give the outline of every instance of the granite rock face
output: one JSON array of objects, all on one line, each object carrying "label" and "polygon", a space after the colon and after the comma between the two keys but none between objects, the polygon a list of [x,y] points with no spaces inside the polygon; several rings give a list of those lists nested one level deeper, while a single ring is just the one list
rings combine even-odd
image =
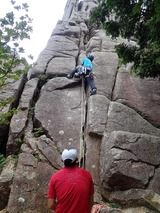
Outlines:
[{"label": "granite rock face", "polygon": [[[122,39],[113,40],[105,35],[103,29],[96,29],[90,25],[89,18],[90,11],[98,5],[95,0],[67,0],[63,18],[57,24],[50,37],[46,46],[39,55],[36,65],[28,71],[27,80],[23,85],[16,81],[16,91],[10,87],[11,93],[6,89],[5,94],[14,96],[19,91],[17,98],[18,113],[11,118],[10,126],[0,128],[1,142],[8,156],[17,155],[14,174],[4,183],[3,171],[0,177],[0,186],[5,185],[7,192],[7,199],[0,206],[0,210],[5,209],[10,213],[42,213],[49,212],[46,208],[46,196],[48,183],[51,175],[63,167],[61,156],[63,149],[69,146],[73,146],[78,150],[80,165],[91,172],[95,185],[95,202],[100,203],[104,199],[117,204],[121,209],[104,209],[100,212],[120,212],[135,213],[160,212],[160,154],[160,85],[158,79],[139,79],[130,75],[129,66],[118,68],[118,57],[115,51],[114,46],[122,41]],[[66,75],[79,64],[88,53],[92,53],[94,57],[93,65],[94,77],[97,88],[97,95],[89,96],[89,87],[82,79],[67,79]]]}]

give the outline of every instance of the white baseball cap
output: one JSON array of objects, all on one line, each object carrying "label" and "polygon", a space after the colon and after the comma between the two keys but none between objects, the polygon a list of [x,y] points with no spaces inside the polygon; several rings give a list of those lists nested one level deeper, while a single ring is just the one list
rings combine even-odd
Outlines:
[{"label": "white baseball cap", "polygon": [[61,159],[64,161],[68,159],[72,160],[73,163],[77,158],[77,150],[73,148],[70,149],[64,149],[63,153],[62,151]]}]

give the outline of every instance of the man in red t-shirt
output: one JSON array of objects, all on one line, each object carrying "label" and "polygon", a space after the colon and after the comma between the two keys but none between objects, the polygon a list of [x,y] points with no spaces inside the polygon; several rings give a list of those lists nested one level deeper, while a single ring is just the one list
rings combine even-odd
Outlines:
[{"label": "man in red t-shirt", "polygon": [[61,155],[62,160],[64,163],[64,168],[52,175],[52,176],[49,183],[48,190],[48,198],[47,207],[52,210],[55,210],[56,213],[91,213],[93,202],[94,186],[92,178],[90,173],[84,169],[80,168],[76,165],[77,157],[77,153],[76,149],[72,148],[70,149],[65,149],[62,153],[62,157]]}]

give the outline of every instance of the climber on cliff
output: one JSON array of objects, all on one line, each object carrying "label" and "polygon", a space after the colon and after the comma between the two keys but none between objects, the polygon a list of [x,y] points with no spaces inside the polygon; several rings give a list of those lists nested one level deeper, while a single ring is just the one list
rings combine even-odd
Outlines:
[{"label": "climber on cliff", "polygon": [[81,64],[82,65],[77,66],[72,72],[67,75],[67,78],[70,79],[74,77],[78,78],[79,77],[83,76],[84,78],[90,86],[91,88],[90,95],[92,95],[96,94],[97,89],[95,85],[93,71],[92,72],[93,68],[92,61],[94,60],[94,56],[93,55],[89,55],[85,58],[84,58]]}]

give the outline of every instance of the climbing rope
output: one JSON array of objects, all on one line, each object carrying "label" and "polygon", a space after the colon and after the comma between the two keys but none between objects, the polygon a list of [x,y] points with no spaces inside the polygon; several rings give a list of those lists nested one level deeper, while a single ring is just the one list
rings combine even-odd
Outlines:
[{"label": "climbing rope", "polygon": [[84,138],[84,132],[85,116],[85,89],[84,78],[82,75],[82,84],[81,99],[81,123],[80,138],[80,151],[79,162],[79,166],[83,168],[84,168],[85,164],[84,166],[85,149]]}]

